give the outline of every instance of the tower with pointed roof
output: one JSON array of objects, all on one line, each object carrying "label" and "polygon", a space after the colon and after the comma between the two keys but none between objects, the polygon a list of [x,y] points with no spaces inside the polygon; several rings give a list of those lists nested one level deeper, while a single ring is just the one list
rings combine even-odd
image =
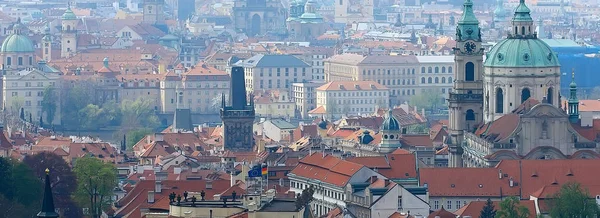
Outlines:
[{"label": "tower with pointed roof", "polygon": [[579,107],[579,101],[577,95],[577,86],[575,80],[575,73],[573,69],[572,76],[572,80],[570,84],[570,95],[568,101],[568,107],[567,111],[569,116],[569,120],[571,123],[575,123],[579,122],[579,110],[578,105]]},{"label": "tower with pointed roof", "polygon": [[224,95],[222,97],[222,107],[220,113],[221,118],[223,122],[223,127],[224,149],[232,151],[252,151],[254,147],[253,129],[253,124],[255,116],[254,102],[254,98],[250,95],[250,103],[247,102],[247,94],[245,86],[244,67],[233,67],[231,71],[231,79],[230,90],[229,105],[227,105]]},{"label": "tower with pointed roof", "polygon": [[449,135],[447,143],[450,151],[449,164],[450,167],[462,167],[462,144],[465,131],[472,131],[481,120],[483,108],[483,58],[484,50],[482,47],[481,32],[479,26],[479,22],[475,16],[473,10],[473,2],[470,0],[465,0],[463,8],[463,14],[458,23],[456,31],[456,47],[453,48],[455,59],[454,85],[448,99],[450,116],[449,123]]},{"label": "tower with pointed roof", "polygon": [[501,28],[506,20],[507,16],[507,12],[504,7],[503,2],[503,0],[496,0],[496,6],[493,13],[493,24],[497,27]]},{"label": "tower with pointed roof", "polygon": [[77,28],[78,20],[76,16],[71,9],[69,4],[66,10],[62,16],[61,29],[61,58],[67,58],[73,56],[77,51]]},{"label": "tower with pointed roof", "polygon": [[41,210],[37,215],[38,218],[55,218],[59,217],[59,215],[55,210],[53,199],[51,184],[49,174],[50,173],[49,169],[46,169],[45,183],[44,196]]},{"label": "tower with pointed roof", "polygon": [[400,140],[401,134],[401,127],[399,121],[394,117],[392,113],[393,109],[390,109],[381,127],[382,139],[379,148],[381,153],[390,153],[397,149],[403,147]]}]

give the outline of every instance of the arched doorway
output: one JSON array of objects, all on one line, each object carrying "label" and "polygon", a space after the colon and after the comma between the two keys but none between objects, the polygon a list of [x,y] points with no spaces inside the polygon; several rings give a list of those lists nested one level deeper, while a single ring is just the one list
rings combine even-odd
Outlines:
[{"label": "arched doorway", "polygon": [[261,18],[258,14],[254,14],[252,17],[251,22],[251,28],[250,35],[253,36],[259,35],[261,31]]},{"label": "arched doorway", "polygon": [[523,88],[521,94],[521,103],[525,102],[526,100],[530,98],[531,94],[529,88]]},{"label": "arched doorway", "polygon": [[466,120],[469,121],[474,121],[475,119],[475,115],[473,110],[471,109],[470,109],[466,111]]}]

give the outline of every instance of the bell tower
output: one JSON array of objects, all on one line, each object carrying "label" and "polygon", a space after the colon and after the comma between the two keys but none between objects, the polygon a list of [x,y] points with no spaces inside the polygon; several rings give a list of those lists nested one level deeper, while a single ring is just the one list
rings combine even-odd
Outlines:
[{"label": "bell tower", "polygon": [[78,21],[76,16],[71,9],[70,4],[65,12],[62,16],[61,41],[61,57],[64,58],[73,56],[77,51],[77,27]]},{"label": "bell tower", "polygon": [[473,12],[473,2],[470,0],[465,0],[464,4],[462,17],[459,21],[456,31],[456,47],[453,49],[455,57],[455,68],[453,85],[453,89],[449,94],[449,129],[450,133],[446,143],[448,144],[450,153],[449,162],[449,167],[462,167],[462,155],[463,151],[462,146],[465,131],[473,131],[482,120],[484,95],[483,90],[483,60],[484,50],[482,47],[481,32],[479,27],[479,23]]}]

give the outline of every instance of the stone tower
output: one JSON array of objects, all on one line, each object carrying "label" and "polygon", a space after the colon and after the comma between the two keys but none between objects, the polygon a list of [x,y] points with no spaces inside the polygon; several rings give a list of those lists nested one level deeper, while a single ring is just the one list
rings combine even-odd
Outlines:
[{"label": "stone tower", "polygon": [[154,25],[163,25],[165,20],[164,15],[164,0],[144,0],[143,3],[143,23]]},{"label": "stone tower", "polygon": [[77,27],[78,21],[76,16],[71,9],[69,5],[67,9],[62,16],[62,20],[61,43],[61,57],[64,58],[73,56],[77,51]]},{"label": "stone tower", "polygon": [[224,146],[225,150],[238,151],[252,151],[254,146],[253,133],[253,124],[255,116],[253,97],[250,97],[250,104],[247,103],[247,96],[245,87],[244,68],[240,67],[233,67],[231,71],[231,77],[229,105],[226,103],[224,94],[222,97],[222,108],[220,112],[220,115],[223,122],[223,129]]},{"label": "stone tower", "polygon": [[46,25],[44,36],[42,39],[43,43],[43,52],[42,56],[45,61],[47,62],[51,61],[52,53],[52,37],[50,33],[50,28],[47,26]]},{"label": "stone tower", "polygon": [[456,47],[453,48],[455,56],[455,79],[452,92],[449,95],[449,109],[450,113],[449,124],[449,128],[450,134],[447,141],[450,153],[449,162],[449,167],[462,167],[462,143],[465,131],[471,131],[482,121],[483,99],[483,58],[484,50],[481,45],[481,33],[479,27],[479,23],[473,12],[473,4],[471,0],[465,0],[462,18],[459,20],[456,32]]}]

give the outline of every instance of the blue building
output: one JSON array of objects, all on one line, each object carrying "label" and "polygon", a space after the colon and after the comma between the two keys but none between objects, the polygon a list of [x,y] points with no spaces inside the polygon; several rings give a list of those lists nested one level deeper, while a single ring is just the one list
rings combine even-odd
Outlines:
[{"label": "blue building", "polygon": [[600,68],[600,47],[581,45],[570,39],[543,39],[557,55],[561,66],[561,83],[560,87],[562,96],[568,96],[569,89],[569,85],[571,81],[571,71],[575,70],[577,74],[576,81],[579,90],[585,93],[589,92],[596,86],[600,86],[600,76],[596,75],[596,74]]}]

